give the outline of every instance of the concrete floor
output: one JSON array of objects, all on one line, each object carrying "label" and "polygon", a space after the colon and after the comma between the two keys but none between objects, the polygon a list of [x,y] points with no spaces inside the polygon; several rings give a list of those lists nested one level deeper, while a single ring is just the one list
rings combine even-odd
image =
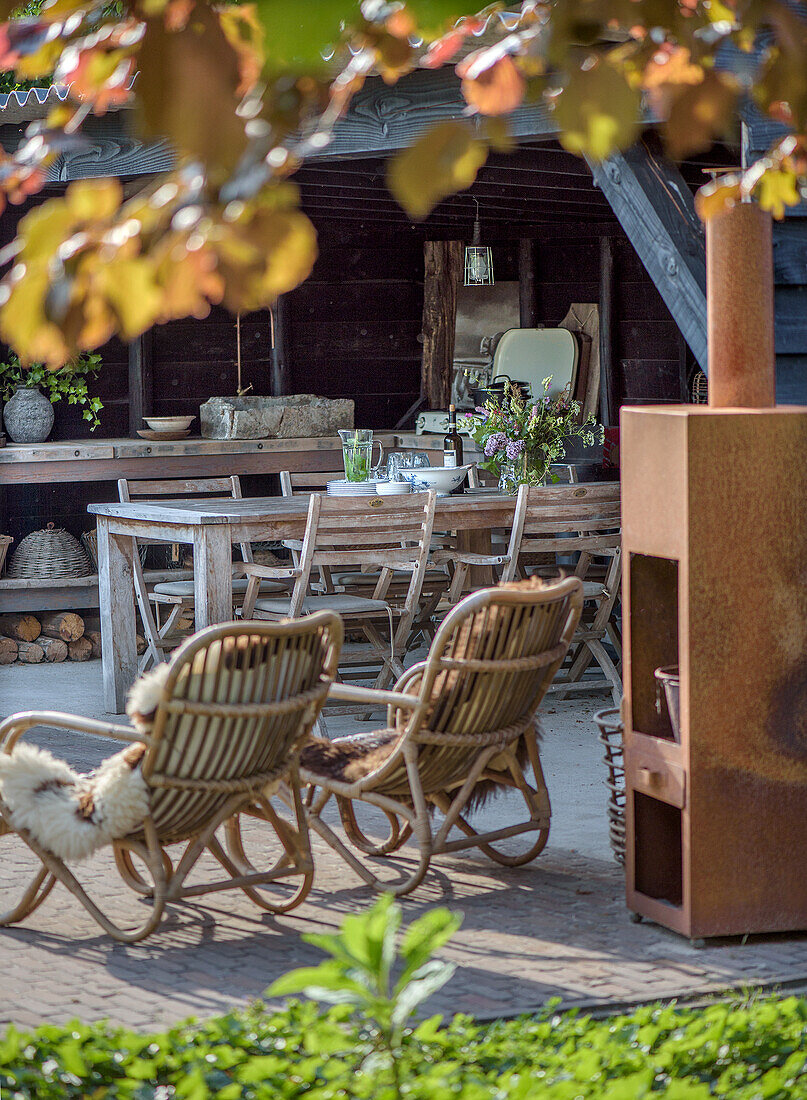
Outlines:
[{"label": "concrete floor", "polygon": [[[610,697],[593,693],[588,697],[570,701],[546,701],[541,711],[544,734],[542,757],[553,810],[549,847],[560,848],[594,858],[610,859],[606,813],[607,793],[603,782],[605,772],[593,714],[610,704]],[[125,716],[113,716],[104,712],[100,662],[0,666],[0,717],[29,709],[69,711],[88,717],[127,723]],[[120,747],[114,742],[62,731],[35,730],[28,738],[84,771],[91,768]],[[510,824],[510,814],[519,811],[518,803],[506,796],[492,801],[482,819],[495,818],[496,826]],[[374,728],[349,716],[328,718],[328,731],[331,736]]]}]

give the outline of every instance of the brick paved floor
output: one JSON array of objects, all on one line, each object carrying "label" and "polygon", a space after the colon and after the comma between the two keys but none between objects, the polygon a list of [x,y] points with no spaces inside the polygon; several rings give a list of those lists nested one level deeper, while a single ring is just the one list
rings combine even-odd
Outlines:
[{"label": "brick paved floor", "polygon": [[[558,996],[566,1005],[612,1004],[703,993],[747,985],[807,981],[807,937],[759,937],[747,942],[711,943],[703,950],[651,924],[632,924],[623,903],[621,870],[608,858],[600,755],[591,720],[599,701],[547,706],[544,758],[553,805],[553,830],[547,850],[530,866],[512,870],[498,867],[476,852],[440,858],[413,898],[403,902],[407,920],[436,903],[464,911],[464,925],[443,953],[459,964],[453,980],[429,1003],[430,1010],[489,1016],[531,1010]],[[142,945],[122,946],[107,938],[66,890],[58,886],[42,907],[21,926],[0,930],[0,1021],[32,1026],[47,1021],[107,1019],[139,1028],[151,1028],[190,1016],[207,1016],[258,998],[275,977],[293,967],[317,961],[320,953],[300,941],[301,932],[335,928],[344,914],[368,905],[372,894],[331,851],[315,838],[317,877],[308,901],[291,915],[275,918],[259,911],[241,894],[223,893],[174,910],[158,932]],[[134,915],[141,905],[120,883],[108,854],[101,854],[79,867],[79,877],[113,915]],[[53,676],[33,681],[24,669],[4,670],[2,708],[6,712],[28,705],[71,705]],[[15,840],[1,839],[0,908],[6,908],[9,892],[24,883],[33,866],[29,853]],[[72,667],[82,682],[73,684],[84,713],[100,716],[98,663]],[[91,765],[107,746],[75,741],[66,755],[77,764]],[[509,824],[514,807],[500,799],[485,814]],[[247,827],[251,849],[269,842],[259,823]],[[59,752],[55,736],[44,734],[34,738]]]},{"label": "brick paved floor", "polygon": [[[459,965],[453,980],[428,1006],[435,1012],[462,1011],[486,1016],[531,1010],[558,995],[566,1005],[667,998],[741,985],[807,979],[807,938],[764,938],[742,945],[737,942],[694,949],[686,941],[651,925],[630,923],[621,895],[621,873],[615,864],[559,849],[547,850],[532,866],[514,870],[495,867],[477,855],[465,854],[441,859],[414,898],[403,903],[408,920],[433,904],[447,904],[464,912],[463,927],[443,953]],[[342,915],[365,905],[371,895],[329,850],[315,841],[318,878],[309,900],[291,915],[277,918],[256,911],[244,896],[229,893],[175,910],[159,932],[143,945],[119,946],[106,937],[68,894],[57,888],[42,908],[22,926],[0,931],[0,1020],[33,1026],[44,1021],[105,1018],[137,1028],[150,1028],[190,1016],[207,1016],[256,999],[276,976],[292,967],[314,962],[320,954],[299,939],[303,931],[334,929]],[[141,903],[119,891],[108,856],[99,855],[83,867],[83,879],[117,916],[134,912]],[[3,861],[3,885],[22,882],[29,860],[21,849]],[[257,822],[250,830],[251,842],[265,842]]]}]

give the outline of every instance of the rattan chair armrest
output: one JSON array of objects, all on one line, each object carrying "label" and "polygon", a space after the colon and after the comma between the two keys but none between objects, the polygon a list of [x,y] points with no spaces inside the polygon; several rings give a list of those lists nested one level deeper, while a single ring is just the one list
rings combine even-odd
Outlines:
[{"label": "rattan chair armrest", "polygon": [[0,751],[10,752],[21,736],[30,729],[37,726],[88,733],[129,743],[149,743],[149,737],[137,734],[131,727],[89,719],[76,715],[52,711],[28,711],[15,714],[0,722]]},{"label": "rattan chair armrest", "polygon": [[267,579],[292,579],[300,576],[300,570],[292,566],[269,566],[246,562],[241,562],[234,565],[234,571],[248,577],[252,576]]},{"label": "rattan chair armrest", "polygon": [[435,551],[431,556],[431,560],[436,564],[447,562],[461,563],[473,566],[498,565],[505,564],[510,561],[510,555],[490,555],[449,549]]},{"label": "rattan chair armrest", "polygon": [[387,705],[402,708],[414,709],[420,702],[420,698],[396,691],[371,688],[365,688],[355,685],[339,683],[333,683],[329,690],[328,699],[335,699],[341,701],[364,703],[371,705]]}]

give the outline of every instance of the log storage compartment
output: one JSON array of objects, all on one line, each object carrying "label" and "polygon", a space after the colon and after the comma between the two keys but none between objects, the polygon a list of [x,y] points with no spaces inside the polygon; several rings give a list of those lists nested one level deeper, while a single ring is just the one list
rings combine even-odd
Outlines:
[{"label": "log storage compartment", "polygon": [[[807,880],[803,864],[807,841],[807,526],[804,520],[807,497],[807,408],[707,409],[700,405],[621,410],[625,651],[626,891],[628,908],[691,938],[807,930]],[[671,663],[680,665],[680,744],[673,741],[663,693],[658,704],[654,668]]]}]

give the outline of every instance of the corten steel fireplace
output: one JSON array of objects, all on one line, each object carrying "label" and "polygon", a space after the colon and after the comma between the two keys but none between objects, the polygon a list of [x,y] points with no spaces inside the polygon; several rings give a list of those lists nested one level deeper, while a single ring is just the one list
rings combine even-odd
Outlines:
[{"label": "corten steel fireplace", "polygon": [[[624,713],[627,790],[627,905],[633,911],[692,938],[807,929],[807,407],[775,407],[770,221],[757,207],[743,204],[709,224],[707,231],[710,349],[710,405],[623,409],[621,434],[623,491],[625,683]],[[680,743],[675,742],[663,695],[658,700],[654,669],[671,663],[681,666]]]}]

